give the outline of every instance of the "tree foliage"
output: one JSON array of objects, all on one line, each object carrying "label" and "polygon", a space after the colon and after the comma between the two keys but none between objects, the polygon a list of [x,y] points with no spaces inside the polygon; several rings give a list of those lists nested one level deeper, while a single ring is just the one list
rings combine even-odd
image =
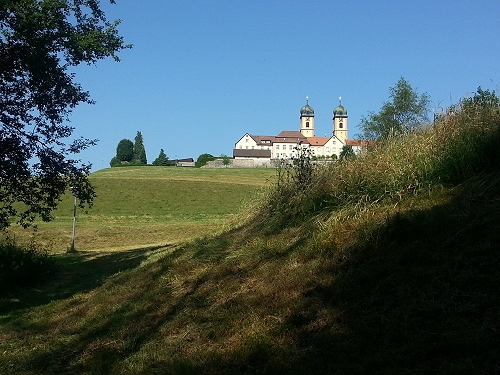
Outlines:
[{"label": "tree foliage", "polygon": [[465,110],[469,110],[474,107],[475,109],[479,108],[482,110],[489,109],[493,109],[498,110],[500,105],[500,98],[496,95],[495,91],[484,90],[480,87],[478,87],[477,92],[471,97],[464,99],[461,103]]},{"label": "tree foliage", "polygon": [[136,165],[137,164],[147,164],[146,152],[145,149],[143,141],[143,137],[140,131],[138,131],[135,138],[135,142],[133,146],[133,159]]},{"label": "tree foliage", "polygon": [[222,163],[226,168],[230,165],[232,160],[231,159],[230,157],[224,154],[221,154],[220,158],[222,159]]},{"label": "tree foliage", "polygon": [[115,167],[121,165],[121,163],[115,155],[111,160],[110,163],[110,167]]},{"label": "tree foliage", "polygon": [[213,155],[206,153],[200,155],[195,163],[195,167],[199,168],[205,165],[206,164],[210,161],[215,160],[215,158]]},{"label": "tree foliage", "polygon": [[116,158],[121,164],[121,162],[125,162],[130,163],[134,158],[134,144],[131,140],[127,139],[123,139],[118,143],[116,151]]},{"label": "tree foliage", "polygon": [[356,155],[351,145],[344,145],[339,155],[339,159],[342,160],[351,159],[356,157]]},{"label": "tree foliage", "polygon": [[91,204],[95,193],[87,177],[91,167],[73,159],[73,155],[95,144],[96,140],[81,138],[67,142],[75,129],[65,124],[72,109],[80,103],[92,103],[88,92],[84,91],[80,85],[74,82],[74,76],[69,69],[82,63],[95,64],[98,60],[108,57],[118,60],[117,52],[130,46],[125,45],[117,30],[118,21],[109,22],[102,11],[98,0],[1,0],[0,5],[0,199],[0,228],[8,227],[12,218],[16,218],[21,225],[28,226],[38,217],[47,220],[51,220],[51,212],[56,206],[62,194],[71,186],[80,200],[80,205]]},{"label": "tree foliage", "polygon": [[168,156],[165,153],[163,149],[161,149],[158,157],[154,160],[152,164],[156,166],[166,166],[170,165]]},{"label": "tree foliage", "polygon": [[357,137],[366,140],[382,140],[391,136],[414,131],[429,121],[427,115],[430,98],[426,93],[419,95],[402,76],[394,87],[390,87],[390,101],[384,103],[379,113],[370,112],[367,117],[362,117],[360,127],[363,133]]}]

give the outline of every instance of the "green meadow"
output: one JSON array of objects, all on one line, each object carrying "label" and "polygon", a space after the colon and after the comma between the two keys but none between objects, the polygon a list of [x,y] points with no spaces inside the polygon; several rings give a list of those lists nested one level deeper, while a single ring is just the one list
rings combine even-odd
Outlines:
[{"label": "green meadow", "polygon": [[[273,169],[205,169],[147,166],[149,167],[123,167],[101,170],[91,174],[90,179],[96,190],[97,196],[91,209],[77,209],[77,220],[75,242],[76,250],[101,250],[120,249],[178,243],[199,236],[219,231],[235,217],[243,211],[245,206],[250,205],[263,189],[271,185],[276,173]],[[38,222],[36,231],[14,228],[10,231],[20,240],[34,239],[48,247],[51,252],[58,253],[64,252],[71,242],[74,200],[68,193],[54,213],[54,220],[48,223]]]}]

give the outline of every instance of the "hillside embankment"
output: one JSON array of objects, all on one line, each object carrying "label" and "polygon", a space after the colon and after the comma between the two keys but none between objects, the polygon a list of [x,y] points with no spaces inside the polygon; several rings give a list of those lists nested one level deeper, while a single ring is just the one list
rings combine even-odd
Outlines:
[{"label": "hillside embankment", "polygon": [[[500,373],[500,297],[498,272],[500,268],[500,112],[497,104],[476,96],[456,107],[454,112],[421,132],[391,139],[357,159],[347,160],[319,169],[304,161],[281,171],[279,181],[253,209],[229,230],[172,247],[147,249],[93,257],[87,253],[63,258],[68,273],[51,289],[53,302],[34,303],[17,311],[3,311],[0,332],[0,369],[6,373],[41,374],[332,374],[493,374]],[[73,270],[79,270],[87,283],[77,281]],[[72,280],[72,289],[63,286]]]}]

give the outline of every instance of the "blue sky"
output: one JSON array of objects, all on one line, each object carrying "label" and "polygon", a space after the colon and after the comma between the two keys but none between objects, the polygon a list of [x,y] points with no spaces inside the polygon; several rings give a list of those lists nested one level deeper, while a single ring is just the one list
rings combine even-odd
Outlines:
[{"label": "blue sky", "polygon": [[108,19],[121,19],[120,33],[134,48],[120,53],[121,62],[101,61],[95,66],[81,66],[76,69],[76,81],[89,91],[96,104],[78,106],[71,116],[71,124],[76,129],[74,135],[100,139],[98,144],[79,155],[82,161],[93,163],[93,171],[108,167],[119,141],[124,138],[133,140],[137,131],[141,131],[149,162],[154,161],[162,147],[170,159],[191,157],[195,159],[203,153],[232,155],[233,144],[246,133],[261,135],[277,135],[280,130],[299,130],[299,111],[309,95],[309,103],[315,110],[315,130],[317,136],[332,135],[332,111],[339,103],[339,95],[349,114],[349,139],[357,133],[361,117],[379,109],[389,96],[389,89],[403,76],[419,93],[428,92],[434,107],[445,107],[476,91],[477,87],[498,91],[500,84],[500,0],[430,1],[426,0],[278,1],[250,0],[212,1],[150,0],[136,1],[118,0],[116,5],[102,2]]}]

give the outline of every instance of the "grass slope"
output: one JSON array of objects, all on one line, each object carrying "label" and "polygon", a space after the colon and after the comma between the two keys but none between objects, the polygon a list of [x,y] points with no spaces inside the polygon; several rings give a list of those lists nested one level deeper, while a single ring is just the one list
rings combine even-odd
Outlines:
[{"label": "grass slope", "polygon": [[30,291],[18,292],[10,301],[2,299],[0,341],[0,369],[2,373],[49,374],[63,372],[67,374],[145,374],[324,373],[361,374],[496,373],[500,368],[498,269],[500,265],[498,246],[500,239],[500,175],[494,175],[476,182],[490,185],[481,197],[471,201],[470,185],[457,189],[440,191],[406,201],[393,216],[393,207],[380,206],[329,230],[335,235],[300,226],[263,236],[247,225],[212,238],[201,239],[180,247],[137,250],[96,256],[89,253],[61,258],[65,271],[55,283]]},{"label": "grass slope", "polygon": [[[83,251],[98,250],[123,249],[156,244],[170,244],[188,240],[203,233],[212,233],[219,230],[242,210],[243,202],[252,200],[258,190],[269,184],[275,173],[273,169],[200,169],[165,167],[122,167],[105,169],[94,173],[89,177],[96,189],[97,196],[91,210],[77,210],[76,248]],[[69,194],[63,198],[58,208],[54,213],[55,220],[49,223],[38,223],[38,229],[35,233],[18,228],[11,231],[20,239],[30,236],[49,247],[56,253],[64,252],[71,242],[73,198]]]},{"label": "grass slope", "polygon": [[[498,271],[500,267],[500,173],[499,166],[500,114],[495,110],[485,123],[482,111],[479,121],[468,111],[446,120],[425,132],[387,145],[360,159],[320,170],[304,192],[291,189],[297,180],[293,179],[272,190],[251,217],[226,231],[174,246],[105,254],[58,255],[64,270],[57,280],[33,290],[16,290],[0,301],[0,372],[20,374],[377,374],[496,374],[500,372],[500,299]],[[477,140],[456,133],[444,144],[439,138],[446,132],[468,131],[477,124],[482,131]],[[449,155],[464,155],[455,142],[462,142],[468,149],[466,157],[458,159]]]}]

